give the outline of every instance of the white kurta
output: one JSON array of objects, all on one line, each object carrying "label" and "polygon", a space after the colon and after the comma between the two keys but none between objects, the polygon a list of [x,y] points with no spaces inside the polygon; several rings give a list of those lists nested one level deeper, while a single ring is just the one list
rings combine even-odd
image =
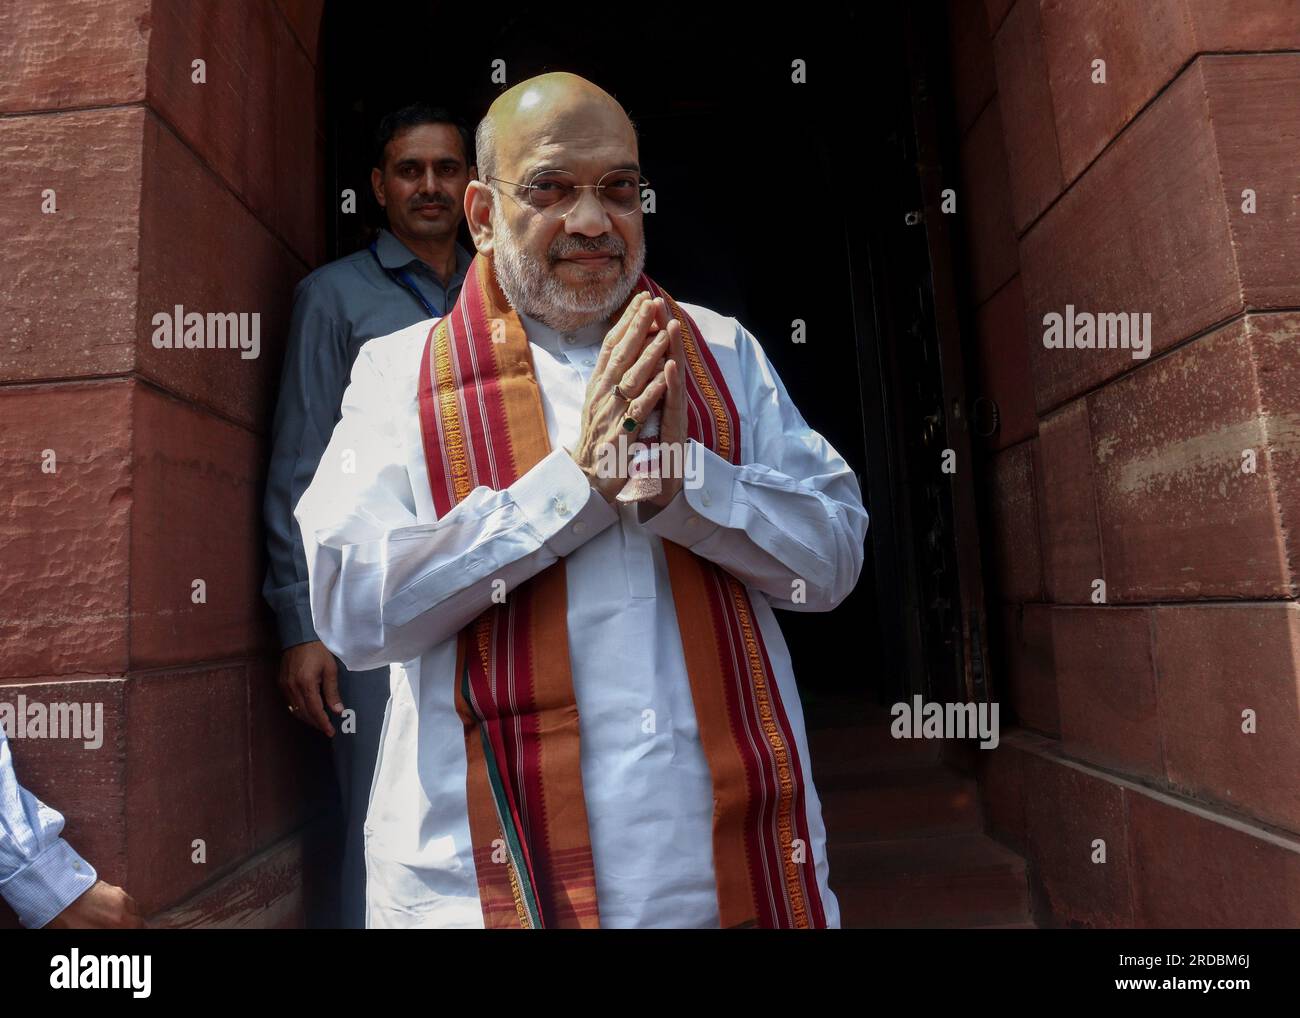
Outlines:
[{"label": "white kurta", "polygon": [[594,492],[567,451],[578,438],[584,396],[605,329],[597,326],[566,337],[525,317],[552,452],[503,491],[480,486],[440,521],[433,508],[420,429],[417,386],[429,321],[367,343],[356,358],[341,417],[312,483],[296,508],[309,567],[312,619],[322,642],[355,672],[391,663],[391,689],[366,823],[368,927],[481,927],[483,923],[468,825],[464,733],[454,702],[456,633],[491,603],[495,579],[511,589],[564,556],[572,677],[580,721],[581,764],[602,927],[716,927],[719,923],[713,866],[711,778],[698,734],[662,542],[675,540],[746,582],[804,770],[811,858],[829,926],[839,927],[839,908],[828,882],[824,829],[790,657],[772,610],[829,611],[851,591],[860,573],[867,522],[856,477],[836,451],[804,422],[757,342],[737,321],[685,303],[719,365],[739,414],[742,466],[735,466],[703,448],[702,486],[684,489],[665,509],[612,506]]}]

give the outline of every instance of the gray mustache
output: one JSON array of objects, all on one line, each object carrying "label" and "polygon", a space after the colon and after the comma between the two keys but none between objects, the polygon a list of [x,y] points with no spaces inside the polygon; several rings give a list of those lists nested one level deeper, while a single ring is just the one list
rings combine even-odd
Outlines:
[{"label": "gray mustache", "polygon": [[626,253],[626,245],[616,241],[586,240],[575,237],[570,237],[559,241],[551,247],[549,254],[553,260],[566,257],[576,253],[593,254],[597,253],[622,258]]}]

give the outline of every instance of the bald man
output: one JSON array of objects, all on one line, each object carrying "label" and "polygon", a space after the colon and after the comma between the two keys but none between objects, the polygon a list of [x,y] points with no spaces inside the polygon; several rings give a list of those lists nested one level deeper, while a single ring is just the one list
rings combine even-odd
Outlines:
[{"label": "bald man", "polygon": [[450,314],[366,343],[359,354],[327,452],[296,512],[308,558],[312,619],[323,642],[354,671],[390,664],[390,695],[366,824],[368,927],[715,927],[820,928],[840,925],[795,677],[773,610],[822,611],[835,607],[858,581],[867,521],[855,475],[834,449],[805,423],[756,339],[734,319],[671,298],[646,275],[638,139],[624,111],[609,94],[573,74],[550,74],[520,83],[498,98],[477,130],[480,179],[467,186],[464,211],[478,252]]}]

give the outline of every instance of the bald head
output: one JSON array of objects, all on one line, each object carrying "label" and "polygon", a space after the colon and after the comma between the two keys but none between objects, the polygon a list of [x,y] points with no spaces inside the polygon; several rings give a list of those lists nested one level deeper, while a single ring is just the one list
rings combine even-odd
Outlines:
[{"label": "bald head", "polygon": [[632,123],[618,101],[589,80],[568,72],[552,72],[525,80],[513,86],[495,100],[478,126],[476,137],[476,154],[481,179],[497,176],[520,181],[530,166],[543,165],[563,154],[597,148],[618,147],[636,152],[636,135]]},{"label": "bald head", "polygon": [[591,82],[570,73],[550,73],[521,82],[498,97],[479,126],[476,140],[479,175],[465,190],[466,221],[478,252],[491,260],[495,276],[512,308],[563,332],[610,319],[628,299],[639,278],[645,259],[639,156],[635,129],[617,100]]}]

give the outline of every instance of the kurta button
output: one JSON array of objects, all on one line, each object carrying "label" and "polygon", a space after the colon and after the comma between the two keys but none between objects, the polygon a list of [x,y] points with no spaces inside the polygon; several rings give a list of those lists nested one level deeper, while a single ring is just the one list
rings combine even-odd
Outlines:
[{"label": "kurta button", "polygon": [[566,516],[569,512],[568,508],[564,500],[557,495],[554,500],[554,505],[556,513],[561,516]]},{"label": "kurta button", "polygon": [[704,506],[709,506],[711,503],[711,498],[707,489],[701,491],[701,500]]},{"label": "kurta button", "polygon": [[576,522],[572,528],[573,534],[576,536],[580,536],[585,532],[586,528],[585,524],[582,522]]}]

